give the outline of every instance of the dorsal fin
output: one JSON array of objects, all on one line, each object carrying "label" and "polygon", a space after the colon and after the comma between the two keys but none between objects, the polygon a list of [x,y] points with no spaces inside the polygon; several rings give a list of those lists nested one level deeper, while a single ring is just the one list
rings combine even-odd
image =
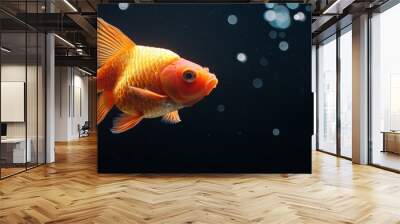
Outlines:
[{"label": "dorsal fin", "polygon": [[97,18],[97,54],[99,66],[102,66],[108,59],[121,50],[135,46],[135,43],[129,38],[121,31],[117,28],[111,25],[100,18]]}]

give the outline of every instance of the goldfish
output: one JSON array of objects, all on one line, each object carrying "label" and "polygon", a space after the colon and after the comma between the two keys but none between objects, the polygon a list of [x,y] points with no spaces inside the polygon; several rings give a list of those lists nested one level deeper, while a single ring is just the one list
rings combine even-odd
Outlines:
[{"label": "goldfish", "polygon": [[181,121],[178,111],[184,108],[192,106],[210,94],[216,87],[218,83],[217,77],[209,69],[181,57],[176,53],[170,50],[162,48],[138,45],[117,28],[98,17],[97,24],[98,36],[97,40],[98,48],[97,91],[98,95],[97,116],[97,124],[101,123],[111,109],[115,106],[122,112],[118,117],[114,118],[111,132],[117,134],[131,129],[141,122],[141,120],[161,117],[161,120],[167,123],[175,124]]}]

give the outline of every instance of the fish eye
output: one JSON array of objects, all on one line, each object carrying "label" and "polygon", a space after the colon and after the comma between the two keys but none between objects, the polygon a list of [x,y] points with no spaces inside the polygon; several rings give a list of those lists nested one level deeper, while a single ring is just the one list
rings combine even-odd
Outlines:
[{"label": "fish eye", "polygon": [[185,70],[187,71],[183,72],[183,76],[182,77],[184,81],[190,83],[194,82],[196,78],[196,74],[195,72],[190,70]]}]

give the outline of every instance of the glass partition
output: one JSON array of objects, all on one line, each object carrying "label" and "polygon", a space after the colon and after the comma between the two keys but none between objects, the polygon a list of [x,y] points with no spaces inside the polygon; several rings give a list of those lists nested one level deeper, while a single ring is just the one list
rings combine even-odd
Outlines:
[{"label": "glass partition", "polygon": [[26,47],[26,32],[14,32],[12,33],[1,33],[1,40],[2,51],[1,64],[1,118],[2,128],[1,151],[1,175],[4,177],[26,170],[26,162],[30,162],[31,154],[31,150],[26,150],[27,146],[26,142],[27,134],[25,103],[26,95],[26,77],[27,73],[26,60],[27,56]]},{"label": "glass partition", "polygon": [[[45,162],[45,64],[45,35],[31,26],[16,18],[11,14],[5,14],[0,11],[0,44],[1,50],[0,65],[1,69],[0,82],[1,97],[0,98],[1,141],[0,148],[0,178],[4,178],[37,166]],[[43,9],[39,5],[43,5],[43,1],[19,1],[7,2],[1,1],[0,7],[4,6],[15,9],[18,17],[23,18],[25,12],[32,13],[36,13]]]}]

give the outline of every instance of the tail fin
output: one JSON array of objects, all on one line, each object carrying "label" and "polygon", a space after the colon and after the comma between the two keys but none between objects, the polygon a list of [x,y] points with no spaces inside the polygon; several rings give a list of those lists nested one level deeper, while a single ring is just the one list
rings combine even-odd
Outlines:
[{"label": "tail fin", "polygon": [[118,52],[123,49],[134,47],[135,43],[121,31],[117,28],[111,25],[100,18],[97,19],[97,52],[98,62],[100,67],[110,58]]}]

